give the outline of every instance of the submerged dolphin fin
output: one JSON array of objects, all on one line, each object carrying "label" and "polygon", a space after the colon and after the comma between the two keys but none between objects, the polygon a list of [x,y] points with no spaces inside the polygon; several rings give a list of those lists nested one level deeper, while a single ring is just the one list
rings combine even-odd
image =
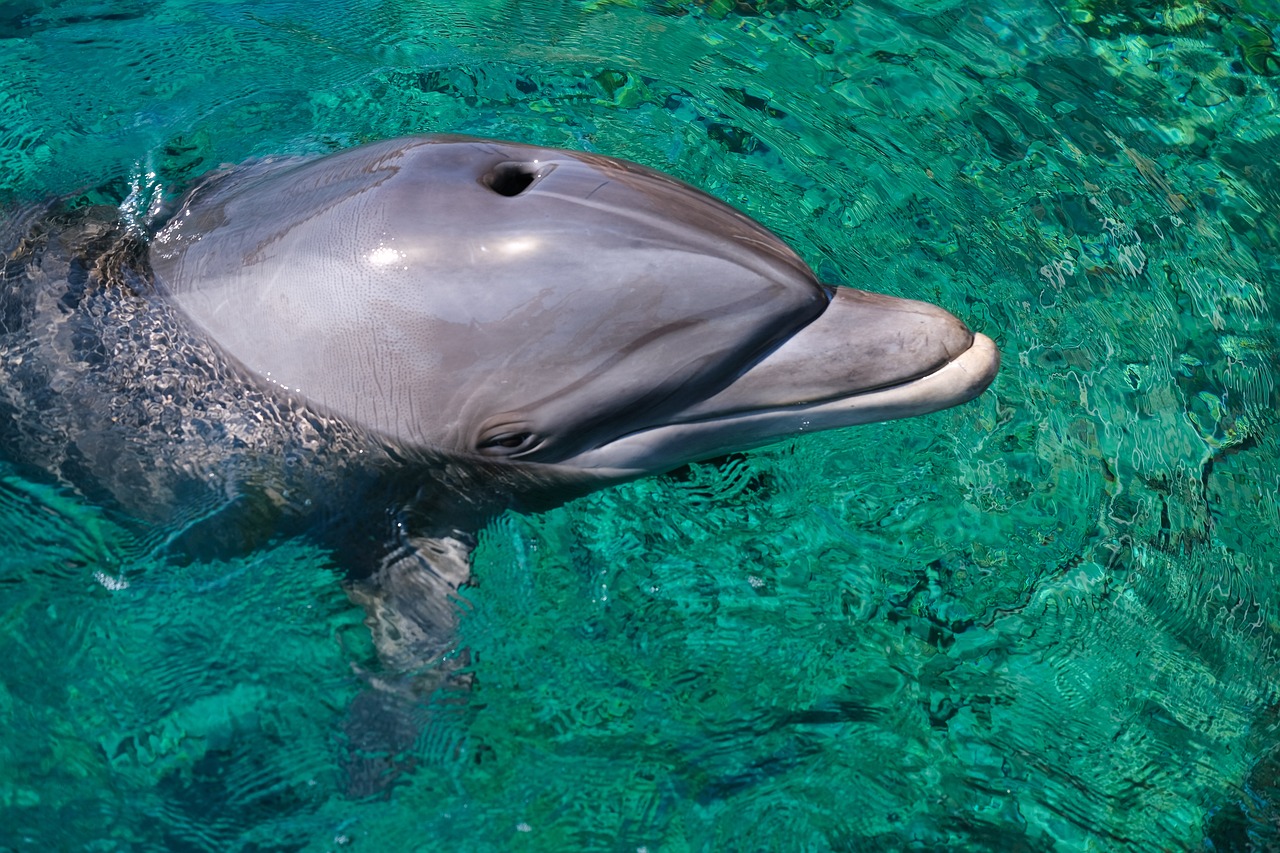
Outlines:
[{"label": "submerged dolphin fin", "polygon": [[466,650],[457,648],[460,597],[458,591],[470,582],[473,538],[465,533],[435,537],[409,537],[366,578],[346,582],[348,597],[363,608],[379,659],[379,671],[359,673],[368,688],[354,700],[346,718],[347,752],[343,762],[348,795],[356,797],[383,796],[416,764],[410,750],[438,712],[444,686],[451,682],[463,690],[469,682],[457,672],[470,661]]}]

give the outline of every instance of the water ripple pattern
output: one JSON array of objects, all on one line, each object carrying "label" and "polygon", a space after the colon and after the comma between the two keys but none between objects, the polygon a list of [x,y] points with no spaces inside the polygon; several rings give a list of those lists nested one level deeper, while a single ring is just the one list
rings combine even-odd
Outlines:
[{"label": "water ripple pattern", "polygon": [[767,223],[830,281],[939,302],[997,340],[1005,363],[993,389],[971,405],[919,419],[806,437],[614,488],[540,515],[505,515],[482,532],[474,585],[461,601],[466,688],[421,698],[400,763],[413,768],[383,797],[359,797],[345,781],[361,741],[360,688],[377,660],[360,609],[344,596],[334,556],[303,540],[274,540],[241,560],[158,561],[147,546],[86,497],[41,481],[13,460],[0,467],[0,850],[1027,850],[1265,850],[1280,846],[1280,104],[1280,11],[1264,1],[1009,0],[528,0],[302,2],[19,0],[0,9],[0,201],[15,208],[67,194],[119,207],[144,230],[161,202],[216,165],[264,155],[321,153],[400,134],[446,130],[626,156],[693,182]]}]

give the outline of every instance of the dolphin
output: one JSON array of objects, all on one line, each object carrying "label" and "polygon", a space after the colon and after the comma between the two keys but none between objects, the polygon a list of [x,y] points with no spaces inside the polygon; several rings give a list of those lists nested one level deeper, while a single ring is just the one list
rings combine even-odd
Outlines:
[{"label": "dolphin", "polygon": [[317,160],[273,163],[216,177],[195,189],[149,249],[157,284],[188,319],[253,376],[406,448],[520,467],[532,491],[607,485],[801,432],[923,414],[970,400],[991,383],[999,361],[994,342],[935,305],[820,284],[800,257],[764,227],[699,190],[645,167],[599,155],[453,136],[420,136],[369,144]]},{"label": "dolphin", "polygon": [[157,234],[136,233],[113,208],[67,206],[9,221],[0,291],[0,453],[29,471],[42,472],[135,523],[143,549],[200,558],[298,532],[320,536],[349,571],[348,590],[364,607],[388,671],[410,671],[450,650],[456,633],[453,597],[470,576],[469,549],[485,520],[508,508],[541,508],[601,487],[804,432],[923,414],[972,400],[992,382],[1000,360],[994,342],[935,305],[821,283],[797,254],[763,226],[697,189],[648,168],[600,155],[456,136],[395,138],[312,159],[267,159],[217,172],[195,183]]}]

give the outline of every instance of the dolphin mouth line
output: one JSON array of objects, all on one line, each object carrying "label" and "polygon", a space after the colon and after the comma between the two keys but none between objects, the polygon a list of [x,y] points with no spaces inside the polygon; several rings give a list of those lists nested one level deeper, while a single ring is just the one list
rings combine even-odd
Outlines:
[{"label": "dolphin mouth line", "polygon": [[[739,415],[749,416],[792,411],[805,407],[817,407],[856,399],[909,386],[928,378],[969,355],[975,343],[971,338],[970,345],[957,354],[951,354],[928,365],[916,373],[894,380],[848,392],[836,391],[830,394],[791,403],[756,407],[744,406],[682,418],[677,416],[670,423],[688,424],[729,420]],[[739,378],[750,378],[749,370]]]},{"label": "dolphin mouth line", "polygon": [[574,465],[619,474],[642,470],[651,471],[644,462],[661,447],[682,446],[678,455],[685,461],[694,461],[727,452],[751,449],[790,435],[921,415],[963,404],[979,396],[994,380],[1000,361],[999,351],[993,339],[975,331],[970,347],[926,374],[888,385],[827,399],[742,411],[707,415],[633,430],[577,457]]},{"label": "dolphin mouth line", "polygon": [[[785,414],[809,409],[818,410],[862,401],[891,404],[904,392],[925,391],[931,401],[941,403],[935,410],[961,404],[975,398],[989,385],[1000,359],[993,340],[980,333],[975,333],[968,348],[907,378],[845,394],[837,393],[830,396],[789,404],[712,414],[684,420],[673,420],[671,424],[692,424],[724,422],[740,417],[768,416],[772,414]],[[953,379],[962,380],[956,391],[954,400],[945,400],[937,386]]]}]

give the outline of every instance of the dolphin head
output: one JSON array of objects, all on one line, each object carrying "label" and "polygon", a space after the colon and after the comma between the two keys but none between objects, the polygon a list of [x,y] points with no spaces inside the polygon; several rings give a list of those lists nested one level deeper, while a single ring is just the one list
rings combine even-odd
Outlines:
[{"label": "dolphin head", "polygon": [[215,177],[194,189],[149,249],[159,287],[225,351],[260,379],[409,449],[531,471],[530,481],[600,484],[616,482],[800,432],[922,414],[968,401],[991,383],[999,361],[993,342],[934,305],[821,284],[798,256],[764,227],[694,188],[647,168],[602,156],[460,137],[426,136],[375,143],[315,160],[256,164]]}]

